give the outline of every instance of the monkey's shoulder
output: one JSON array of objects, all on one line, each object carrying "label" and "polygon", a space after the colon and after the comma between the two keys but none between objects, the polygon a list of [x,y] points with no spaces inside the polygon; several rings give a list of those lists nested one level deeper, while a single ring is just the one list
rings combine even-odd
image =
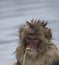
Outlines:
[{"label": "monkey's shoulder", "polygon": [[51,65],[59,65],[59,51],[55,44],[51,43],[50,43],[47,51],[49,58],[49,62],[53,64]]}]

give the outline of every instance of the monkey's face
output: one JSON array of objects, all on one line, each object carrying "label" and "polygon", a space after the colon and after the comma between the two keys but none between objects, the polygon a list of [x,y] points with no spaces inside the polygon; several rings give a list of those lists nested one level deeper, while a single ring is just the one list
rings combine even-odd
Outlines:
[{"label": "monkey's face", "polygon": [[47,44],[46,44],[48,40],[50,40],[52,37],[50,29],[49,29],[46,27],[47,23],[42,22],[38,21],[34,22],[36,21],[30,23],[28,22],[27,21],[27,25],[26,25],[22,27],[21,27],[20,31],[19,35],[20,34],[19,38],[20,36],[20,39],[24,45],[25,49],[27,49],[27,54],[31,56],[36,56],[40,53],[41,53],[45,52],[43,51],[47,49],[46,48]]},{"label": "monkey's face", "polygon": [[29,50],[27,50],[29,54],[33,54],[37,52],[38,50],[38,43],[39,41],[36,35],[28,35],[25,39],[26,50],[27,49]]},{"label": "monkey's face", "polygon": [[[25,43],[25,46],[27,50],[27,54],[32,56],[36,56],[38,53],[39,44],[39,40],[38,36],[33,33],[32,34],[28,34],[24,39]],[[41,41],[40,40],[40,42],[41,42]]]}]

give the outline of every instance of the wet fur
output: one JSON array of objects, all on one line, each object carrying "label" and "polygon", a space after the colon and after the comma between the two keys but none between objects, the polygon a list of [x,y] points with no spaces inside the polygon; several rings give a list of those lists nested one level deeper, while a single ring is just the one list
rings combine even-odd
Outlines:
[{"label": "wet fur", "polygon": [[[26,25],[21,27],[19,31],[19,35],[20,41],[18,46],[16,50],[16,57],[17,61],[15,65],[22,65],[23,63],[23,59],[25,51],[25,48],[23,43],[25,42],[22,41],[23,39],[26,35],[25,32],[27,26],[28,29],[28,26],[33,27],[31,28],[36,27],[36,29],[41,27],[42,31],[40,35],[42,35],[40,37],[44,43],[42,43],[40,47],[42,48],[39,48],[39,52],[38,50],[39,54],[37,57],[37,58],[32,59],[32,58],[27,55],[26,54],[26,58],[25,63],[26,61],[25,65],[50,65],[54,63],[59,60],[59,52],[56,46],[54,46],[56,45],[51,42],[52,37],[51,28],[50,30],[47,26],[46,28],[47,23],[44,23],[44,21],[39,20],[33,21],[32,19],[30,24],[28,21]],[[39,32],[38,30],[38,34],[39,36]]]}]

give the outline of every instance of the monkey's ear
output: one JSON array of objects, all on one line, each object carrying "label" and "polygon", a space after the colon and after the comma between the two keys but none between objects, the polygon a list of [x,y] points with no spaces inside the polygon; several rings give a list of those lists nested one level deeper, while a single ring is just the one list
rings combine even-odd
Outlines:
[{"label": "monkey's ear", "polygon": [[51,29],[47,29],[45,32],[45,34],[46,38],[50,40],[52,37]]}]

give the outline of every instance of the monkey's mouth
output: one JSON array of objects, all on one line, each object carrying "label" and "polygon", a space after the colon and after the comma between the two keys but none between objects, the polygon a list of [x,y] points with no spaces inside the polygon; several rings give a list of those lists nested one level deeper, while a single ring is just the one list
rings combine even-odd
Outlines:
[{"label": "monkey's mouth", "polygon": [[26,47],[27,51],[27,52],[31,53],[35,53],[37,50],[37,45],[32,43]]},{"label": "monkey's mouth", "polygon": [[38,54],[37,47],[34,43],[34,45],[32,44],[26,47],[26,52],[31,58],[35,58]]}]

